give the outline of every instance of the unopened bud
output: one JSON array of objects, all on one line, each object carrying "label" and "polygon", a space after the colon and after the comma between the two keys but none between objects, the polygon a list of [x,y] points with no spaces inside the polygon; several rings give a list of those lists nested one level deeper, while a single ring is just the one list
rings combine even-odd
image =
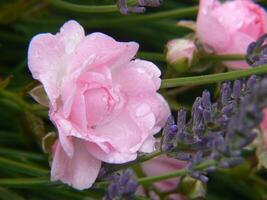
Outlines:
[{"label": "unopened bud", "polygon": [[175,39],[168,42],[166,47],[167,47],[166,59],[167,61],[176,71],[181,72],[186,72],[192,65],[194,63],[197,51],[197,49],[193,41],[188,39]]}]

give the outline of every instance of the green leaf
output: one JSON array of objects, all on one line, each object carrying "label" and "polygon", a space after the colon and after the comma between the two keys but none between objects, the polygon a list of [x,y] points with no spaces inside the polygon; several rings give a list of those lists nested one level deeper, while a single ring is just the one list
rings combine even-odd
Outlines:
[{"label": "green leaf", "polygon": [[18,173],[30,175],[35,176],[43,176],[49,174],[49,172],[48,170],[38,166],[31,164],[27,163],[27,164],[22,162],[18,162],[13,160],[2,157],[0,157],[0,168],[3,170],[18,172]]},{"label": "green leaf", "polygon": [[44,138],[46,133],[45,130],[44,123],[42,119],[34,114],[30,112],[25,112],[26,118],[29,126],[32,132],[36,138],[40,145],[42,142],[43,136]]},{"label": "green leaf", "polygon": [[2,187],[0,187],[0,195],[1,193],[0,198],[0,200],[25,200],[25,199],[13,191],[7,189]]},{"label": "green leaf", "polygon": [[42,143],[42,148],[45,153],[49,153],[50,155],[52,147],[52,146],[55,142],[57,137],[55,132],[49,132],[44,138],[43,136]]},{"label": "green leaf", "polygon": [[11,81],[13,77],[14,76],[8,76],[7,78],[1,81],[0,82],[0,90],[4,89],[8,86]]}]

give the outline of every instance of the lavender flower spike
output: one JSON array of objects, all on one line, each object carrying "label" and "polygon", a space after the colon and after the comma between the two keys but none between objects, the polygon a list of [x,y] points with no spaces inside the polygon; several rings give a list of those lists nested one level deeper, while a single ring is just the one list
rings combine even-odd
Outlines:
[{"label": "lavender flower spike", "polygon": [[163,2],[163,0],[138,0],[140,6],[155,7],[156,7],[160,6]]},{"label": "lavender flower spike", "polygon": [[133,178],[133,172],[129,169],[128,168],[125,172],[120,175],[117,174],[112,177],[112,180],[109,186],[108,187],[106,195],[103,199],[104,200],[123,200],[125,199],[130,200],[134,198],[134,193],[136,192],[138,185],[137,181],[134,179]]},{"label": "lavender flower spike", "polygon": [[248,46],[247,50],[247,54],[246,59],[248,64],[252,66],[256,66],[261,65],[267,63],[267,46],[266,44],[267,34],[263,34],[256,42],[253,42]]},{"label": "lavender flower spike", "polygon": [[163,1],[164,0],[138,0],[138,1],[137,5],[132,7],[128,7],[127,2],[127,0],[117,0],[117,5],[121,13],[122,14],[126,15],[130,13],[142,13],[146,11],[145,7],[156,7],[160,6]]},{"label": "lavender flower spike", "polygon": [[[195,166],[202,162],[210,160],[216,161],[218,167],[225,168],[233,167],[242,163],[244,159],[240,156],[243,149],[254,140],[256,136],[255,132],[262,119],[262,111],[267,105],[267,76],[261,78],[252,75],[247,81],[241,80],[237,80],[232,84],[229,82],[223,83],[220,92],[220,96],[216,102],[212,102],[209,91],[204,91],[201,97],[197,97],[193,105],[192,110],[191,118],[186,122],[186,114],[184,110],[178,111],[178,117],[177,124],[174,124],[174,120],[169,120],[163,132],[162,143],[162,150],[179,160],[188,161],[189,175],[204,182],[208,180],[206,176],[206,170],[199,171],[195,170]],[[176,127],[174,130],[169,127]]]}]

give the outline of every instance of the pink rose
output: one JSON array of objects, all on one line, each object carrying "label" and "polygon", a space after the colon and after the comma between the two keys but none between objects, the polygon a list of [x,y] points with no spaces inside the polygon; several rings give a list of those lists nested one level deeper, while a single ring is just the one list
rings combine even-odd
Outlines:
[{"label": "pink rose", "polygon": [[[162,155],[146,162],[142,163],[142,168],[144,172],[147,176],[158,176],[167,173],[177,170],[182,169],[186,167],[186,162],[179,161],[173,158],[168,157],[164,155]],[[166,192],[174,190],[178,185],[180,177],[176,177],[178,178],[174,178],[158,182],[155,183],[155,187],[161,191],[162,192]],[[174,200],[180,200],[185,199],[185,198],[178,194],[171,194],[169,198],[169,199]]]},{"label": "pink rose", "polygon": [[154,150],[154,139],[153,135],[161,129],[170,113],[169,109],[164,99],[156,92],[161,85],[160,71],[153,63],[138,59],[132,60],[138,49],[138,44],[134,42],[118,42],[103,33],[94,33],[86,36],[82,27],[76,21],[67,21],[56,35],[46,33],[35,36],[30,43],[28,54],[28,64],[34,78],[42,83],[50,101],[49,110],[49,115],[58,130],[59,140],[54,146],[54,153],[51,174],[52,181],[60,180],[78,189],[83,189],[91,187],[99,172],[101,161],[111,163],[124,163],[136,159],[138,151],[145,152],[150,152]]},{"label": "pink rose", "polygon": [[[251,0],[242,0],[228,1],[221,3],[217,0],[200,0],[200,4],[199,11],[197,19],[197,36],[200,41],[208,52],[214,52],[218,54],[245,54],[248,46],[250,43],[256,40],[263,34],[267,31],[267,15],[265,10]],[[247,68],[248,66],[245,62],[241,61],[235,62],[226,62],[225,64],[230,68]]]}]

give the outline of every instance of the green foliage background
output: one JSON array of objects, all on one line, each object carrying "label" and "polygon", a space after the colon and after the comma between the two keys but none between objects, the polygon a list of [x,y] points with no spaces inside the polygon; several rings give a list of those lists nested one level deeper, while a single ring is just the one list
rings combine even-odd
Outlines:
[{"label": "green foliage background", "polygon": [[[168,40],[185,36],[190,30],[176,26],[177,19],[184,19],[195,20],[197,12],[197,1],[189,0],[166,0],[163,6],[156,8],[148,8],[145,14],[122,16],[115,7],[114,12],[96,13],[87,12],[86,9],[66,9],[55,5],[52,0],[0,0],[0,88],[2,92],[0,96],[0,200],[34,200],[47,199],[51,200],[78,199],[101,199],[104,193],[105,188],[94,188],[82,192],[74,190],[59,183],[49,183],[49,154],[45,154],[41,147],[41,140],[49,131],[56,131],[47,116],[47,110],[34,102],[28,94],[29,90],[38,84],[32,78],[27,68],[27,48],[32,37],[41,32],[47,32],[56,33],[63,23],[70,19],[75,19],[85,27],[87,33],[99,31],[107,34],[120,41],[135,41],[139,43],[141,51],[161,53],[163,55],[165,45]],[[255,176],[249,176],[256,168],[256,158],[247,154],[249,161],[237,169],[230,171],[221,171],[211,175],[208,188],[206,199],[224,200],[229,199],[239,199],[246,200],[267,199],[267,190],[266,173],[263,169]],[[180,105],[188,106],[203,88],[207,88],[216,91],[216,84],[203,87],[196,87],[188,93],[181,94],[178,99],[168,99],[173,102],[172,106],[174,113]],[[68,2],[83,5],[116,5],[113,0],[73,0]],[[138,55],[154,62],[165,72],[167,67],[165,61],[147,53]],[[213,69],[204,72],[211,73],[217,70]]]}]

